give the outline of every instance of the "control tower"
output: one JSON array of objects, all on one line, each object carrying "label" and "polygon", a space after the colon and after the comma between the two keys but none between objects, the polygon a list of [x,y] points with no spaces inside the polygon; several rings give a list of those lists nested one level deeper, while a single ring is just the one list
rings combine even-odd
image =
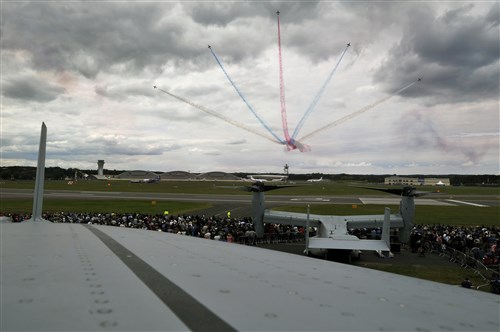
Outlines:
[{"label": "control tower", "polygon": [[103,176],[104,174],[103,175],[104,160],[98,160],[97,165],[98,163],[98,176]]}]

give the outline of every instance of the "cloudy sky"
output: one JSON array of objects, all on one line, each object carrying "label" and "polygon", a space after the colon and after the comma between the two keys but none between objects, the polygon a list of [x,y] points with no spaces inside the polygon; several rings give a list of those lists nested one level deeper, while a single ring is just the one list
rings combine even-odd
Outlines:
[{"label": "cloudy sky", "polygon": [[[5,0],[1,5],[1,166],[35,165],[41,122],[48,126],[47,165],[68,168],[97,169],[97,159],[104,159],[106,169],[169,171],[281,172],[287,163],[291,173],[414,174],[499,174],[499,147],[500,7],[498,1],[326,2],[313,1],[177,2],[173,1],[135,2],[51,2],[31,3]],[[298,127],[297,140],[311,149],[307,152],[289,151],[279,142],[285,139],[280,98],[280,72],[277,11],[279,9],[286,122],[290,137],[308,109],[306,120]],[[250,105],[250,110],[227,78],[207,45],[211,46],[226,72]],[[419,77],[423,79],[397,94]],[[339,63],[348,42],[352,43]]]}]

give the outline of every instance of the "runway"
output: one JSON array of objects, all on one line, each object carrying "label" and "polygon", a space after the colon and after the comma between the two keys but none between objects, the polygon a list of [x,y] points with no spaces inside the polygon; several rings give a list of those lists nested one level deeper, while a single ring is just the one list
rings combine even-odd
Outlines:
[{"label": "runway", "polygon": [[[249,217],[251,213],[251,194],[233,195],[155,193],[133,192],[118,192],[84,191],[46,190],[44,194],[44,199],[75,199],[114,200],[119,199],[130,200],[139,199],[143,200],[201,202],[210,203],[212,207],[196,211],[197,214],[212,215],[225,215],[229,210],[233,217]],[[303,205],[305,213],[308,204],[335,204],[358,205],[368,204],[379,205],[399,205],[400,197],[383,195],[373,195],[368,197],[346,196],[317,196],[277,195],[266,195],[266,208],[287,205]],[[429,195],[428,198],[416,198],[416,205],[452,206],[469,205],[483,206],[498,205],[500,201],[490,196],[479,197],[467,196],[455,196],[452,200],[449,196]],[[0,192],[0,200],[4,201],[10,199],[33,197],[33,190],[3,188]],[[468,202],[467,199],[472,199],[474,203]]]}]

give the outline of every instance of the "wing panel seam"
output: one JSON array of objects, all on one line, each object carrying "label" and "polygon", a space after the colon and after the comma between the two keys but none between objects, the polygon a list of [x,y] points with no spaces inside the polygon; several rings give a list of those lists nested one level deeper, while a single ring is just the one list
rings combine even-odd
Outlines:
[{"label": "wing panel seam", "polygon": [[237,331],[235,329],[202,304],[189,294],[151,266],[114,239],[102,231],[90,225],[83,225],[105,244],[145,285],[193,331],[205,331],[209,330],[220,331]]}]

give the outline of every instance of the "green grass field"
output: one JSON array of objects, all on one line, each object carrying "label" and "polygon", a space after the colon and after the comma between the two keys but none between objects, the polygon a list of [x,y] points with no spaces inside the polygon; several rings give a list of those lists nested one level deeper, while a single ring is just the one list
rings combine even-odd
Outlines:
[{"label": "green grass field", "polygon": [[[362,263],[360,266],[377,270],[428,280],[453,285],[460,285],[465,278],[469,278],[475,287],[488,283],[471,269],[463,269],[460,265],[452,266],[443,264],[443,266],[429,265],[425,265],[425,261],[421,264],[398,264],[400,265],[381,263]],[[490,292],[490,287],[486,286],[480,288],[481,291]],[[486,273],[485,273],[487,278],[490,276]],[[443,260],[447,260],[444,257]]]},{"label": "green grass field", "polygon": [[[166,211],[173,215],[189,214],[194,213],[198,210],[210,207],[210,204],[203,203],[162,201],[140,200],[74,200],[50,199],[44,201],[43,211],[52,213],[57,212],[94,213],[100,212],[105,213],[127,213],[162,214]],[[0,211],[4,213],[15,213],[22,214],[31,213],[32,207],[32,199],[9,199],[1,203]]]},{"label": "green grass field", "polygon": [[[46,190],[104,191],[113,192],[134,192],[203,194],[237,194],[244,195],[250,193],[242,191],[240,187],[249,185],[249,182],[235,181],[162,181],[158,183],[131,183],[125,180],[95,181],[78,181],[71,185],[66,181],[52,181],[46,180],[45,185]],[[378,184],[347,181],[323,182],[315,183],[303,182],[292,184],[287,188],[267,192],[266,195],[380,195],[384,193],[363,188],[361,187],[382,187]],[[418,190],[427,191],[436,194],[437,190],[441,196],[466,195],[496,195],[496,199],[500,200],[500,187],[471,187],[467,186],[453,187],[440,187],[420,186]],[[34,189],[34,181],[0,181],[0,188]],[[284,184],[282,183],[269,183],[273,184]]]},{"label": "green grass field", "polygon": [[[46,181],[45,190],[125,192],[173,193],[247,195],[250,202],[250,193],[242,191],[240,187],[249,185],[244,182],[190,181],[167,181],[150,184],[132,183],[122,180],[113,181],[80,181],[70,186],[67,181]],[[207,208],[211,205],[205,203],[177,202],[166,202],[160,201],[155,204],[148,200],[80,200],[46,199],[44,203],[44,211],[89,212],[138,212],[150,214],[162,213],[166,209],[172,214],[183,214],[194,213],[198,210]],[[478,225],[495,226],[500,224],[500,206],[485,207],[465,206],[432,206],[418,205],[416,209],[416,224]],[[385,195],[392,197],[392,195],[359,187],[372,187],[376,185],[348,182],[322,182],[320,183],[302,183],[295,186],[267,192],[266,195],[341,195],[345,196],[356,195]],[[312,204],[309,211],[314,214],[335,215],[383,214],[383,205],[358,205],[354,208],[350,205],[328,204]],[[500,200],[499,188],[485,187],[439,187],[440,193],[432,193],[428,198],[447,198],[456,195],[472,195],[466,199],[473,202],[477,195],[490,195],[492,200]],[[0,205],[0,212],[23,213],[31,213],[32,199],[6,199]],[[0,183],[0,188],[34,189],[34,181],[6,181]],[[274,209],[285,211],[306,213],[306,205],[302,206],[282,206]],[[437,187],[421,187],[417,189],[424,191],[435,192]],[[398,211],[398,206],[389,206],[394,213]]]}]

